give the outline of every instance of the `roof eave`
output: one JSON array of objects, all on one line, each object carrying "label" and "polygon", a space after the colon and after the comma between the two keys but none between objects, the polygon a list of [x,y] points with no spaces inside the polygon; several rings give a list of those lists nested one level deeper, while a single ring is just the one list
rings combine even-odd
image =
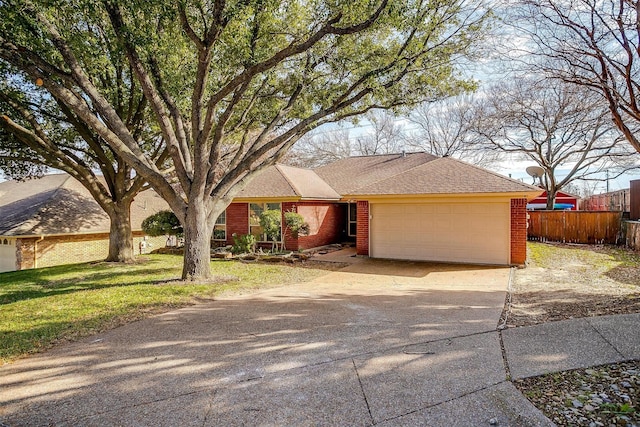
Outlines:
[{"label": "roof eave", "polygon": [[375,199],[392,199],[423,198],[440,198],[445,197],[449,198],[454,197],[498,197],[521,198],[526,198],[529,200],[537,197],[541,193],[537,191],[525,191],[499,192],[478,192],[456,193],[420,193],[414,194],[412,193],[406,194],[347,194],[343,195],[341,200],[345,201],[352,200]]}]

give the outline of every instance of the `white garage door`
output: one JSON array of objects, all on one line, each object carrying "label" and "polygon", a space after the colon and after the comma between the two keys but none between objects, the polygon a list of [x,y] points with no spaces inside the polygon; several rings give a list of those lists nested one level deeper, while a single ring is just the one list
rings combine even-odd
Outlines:
[{"label": "white garage door", "polygon": [[12,239],[0,238],[0,272],[15,271],[16,267],[16,251],[15,240]]},{"label": "white garage door", "polygon": [[450,203],[416,204],[370,204],[370,248],[372,257],[414,260],[422,260],[469,263],[508,264],[510,251],[510,205],[507,201],[500,203]]}]

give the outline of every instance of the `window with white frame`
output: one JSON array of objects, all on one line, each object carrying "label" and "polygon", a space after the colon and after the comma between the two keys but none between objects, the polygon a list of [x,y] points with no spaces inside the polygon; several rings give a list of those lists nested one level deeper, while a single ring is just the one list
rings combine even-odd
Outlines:
[{"label": "window with white frame", "polygon": [[348,208],[348,236],[357,236],[357,203],[349,203]]},{"label": "window with white frame", "polygon": [[214,226],[213,235],[213,240],[220,241],[226,241],[226,211],[223,211],[217,218]]},{"label": "window with white frame", "polygon": [[[270,237],[266,235],[260,224],[260,215],[266,210],[276,210],[281,211],[281,203],[249,203],[249,234],[255,235],[257,242],[269,242],[273,240]],[[280,239],[277,241],[281,241],[281,237]]]}]

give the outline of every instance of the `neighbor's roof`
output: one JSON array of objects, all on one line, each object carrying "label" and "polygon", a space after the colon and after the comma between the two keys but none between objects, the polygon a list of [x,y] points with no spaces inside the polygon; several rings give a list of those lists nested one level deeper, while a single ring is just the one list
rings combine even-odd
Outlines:
[{"label": "neighbor's roof", "polygon": [[354,194],[354,190],[372,185],[392,177],[402,177],[403,173],[415,167],[437,159],[437,157],[428,153],[420,152],[416,153],[361,156],[344,158],[315,169],[315,172],[340,194]]},{"label": "neighbor's roof", "polygon": [[352,190],[344,195],[354,196],[359,195],[407,195],[430,194],[460,194],[483,193],[525,193],[540,192],[539,188],[527,184],[449,157],[444,157],[428,161],[396,175]]},{"label": "neighbor's roof", "polygon": [[[78,234],[109,232],[110,224],[109,218],[83,186],[68,174],[55,174],[21,182],[15,181],[0,182],[0,235],[11,236],[40,235]],[[168,209],[168,205],[151,189],[137,195],[131,206],[131,218],[133,230],[140,230],[142,221],[147,217],[163,209]]]},{"label": "neighbor's roof", "polygon": [[267,168],[251,181],[235,198],[288,198],[290,197],[304,199],[323,200],[339,200],[341,196],[315,173],[313,170],[300,168],[279,164]]}]

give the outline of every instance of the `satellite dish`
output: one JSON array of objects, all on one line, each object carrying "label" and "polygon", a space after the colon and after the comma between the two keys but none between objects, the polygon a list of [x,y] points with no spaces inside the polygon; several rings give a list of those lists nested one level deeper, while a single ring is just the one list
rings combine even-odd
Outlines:
[{"label": "satellite dish", "polygon": [[533,183],[535,184],[535,181],[537,177],[540,183],[541,181],[541,177],[544,175],[545,169],[539,166],[530,166],[526,168],[526,172],[535,179]]}]

